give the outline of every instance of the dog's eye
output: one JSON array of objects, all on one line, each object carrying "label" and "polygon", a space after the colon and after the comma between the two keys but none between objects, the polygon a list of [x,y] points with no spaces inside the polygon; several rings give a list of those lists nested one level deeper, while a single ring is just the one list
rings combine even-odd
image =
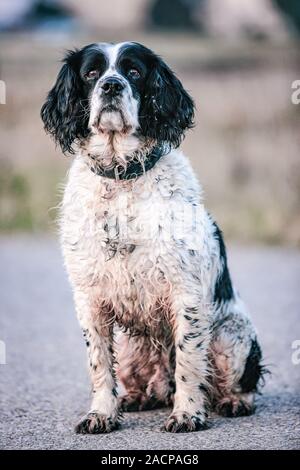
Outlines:
[{"label": "dog's eye", "polygon": [[138,70],[133,68],[129,70],[127,75],[129,76],[127,77],[134,79],[138,79],[140,76],[140,74]]},{"label": "dog's eye", "polygon": [[89,79],[95,79],[99,77],[99,71],[97,70],[92,70],[86,73],[86,78]]}]

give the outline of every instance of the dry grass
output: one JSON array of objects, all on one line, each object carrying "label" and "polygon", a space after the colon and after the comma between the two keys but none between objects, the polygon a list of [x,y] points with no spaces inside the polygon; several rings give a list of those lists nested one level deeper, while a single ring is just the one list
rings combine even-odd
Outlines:
[{"label": "dry grass", "polygon": [[[184,146],[193,163],[205,190],[207,206],[216,217],[228,237],[246,241],[300,244],[300,215],[299,211],[300,187],[299,128],[300,106],[291,105],[291,82],[300,78],[298,44],[273,45],[261,43],[251,44],[220,44],[203,40],[194,36],[178,36],[148,35],[137,33],[134,38],[149,45],[164,56],[176,71],[195,99],[197,106],[197,127],[187,136]],[[68,162],[44,134],[39,116],[39,111],[44,98],[56,75],[63,49],[95,41],[95,37],[58,38],[21,36],[17,37],[3,37],[0,55],[0,77],[7,84],[7,105],[1,105],[0,154],[1,175],[0,180],[0,230],[51,230],[55,210],[49,211],[59,200],[57,188],[62,181]],[[110,32],[101,35],[100,40],[124,40],[124,34]]]}]

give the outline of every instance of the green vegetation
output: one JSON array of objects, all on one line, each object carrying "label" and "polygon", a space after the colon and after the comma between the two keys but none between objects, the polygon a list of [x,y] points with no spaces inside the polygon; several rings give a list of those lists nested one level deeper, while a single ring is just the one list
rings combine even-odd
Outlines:
[{"label": "green vegetation", "polygon": [[62,179],[62,175],[52,169],[38,168],[14,169],[10,166],[2,163],[0,166],[0,231],[4,232],[23,231],[52,231],[55,227],[55,222],[59,200],[58,181]]}]

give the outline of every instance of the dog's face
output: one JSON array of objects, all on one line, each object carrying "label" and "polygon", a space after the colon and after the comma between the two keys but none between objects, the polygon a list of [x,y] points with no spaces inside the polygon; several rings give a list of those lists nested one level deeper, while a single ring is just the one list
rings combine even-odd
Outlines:
[{"label": "dog's face", "polygon": [[137,53],[138,48],[135,48],[135,54],[127,45],[105,45],[90,49],[81,66],[80,74],[87,83],[87,92],[89,97],[90,109],[88,126],[93,133],[101,132],[105,133],[116,132],[127,133],[136,132],[139,127],[138,115],[141,98],[143,93],[145,76],[147,71],[145,63]]},{"label": "dog's face", "polygon": [[175,147],[179,145],[186,129],[192,127],[194,107],[192,99],[184,89],[181,83],[163,60],[146,47],[136,43],[122,43],[117,45],[102,43],[87,46],[80,50],[72,51],[67,54],[54,86],[49,93],[41,112],[46,130],[54,136],[64,152],[73,152],[72,144],[83,142],[90,134],[111,134],[118,133],[124,136],[133,134],[144,139],[150,139],[156,143]]}]

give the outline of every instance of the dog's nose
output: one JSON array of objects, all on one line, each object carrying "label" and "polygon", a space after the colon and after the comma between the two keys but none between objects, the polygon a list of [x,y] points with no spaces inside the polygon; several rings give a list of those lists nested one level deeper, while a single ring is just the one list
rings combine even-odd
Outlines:
[{"label": "dog's nose", "polygon": [[101,86],[101,87],[105,94],[109,95],[109,94],[113,96],[118,94],[124,89],[124,85],[123,84],[119,79],[115,77],[111,77],[106,79]]}]

